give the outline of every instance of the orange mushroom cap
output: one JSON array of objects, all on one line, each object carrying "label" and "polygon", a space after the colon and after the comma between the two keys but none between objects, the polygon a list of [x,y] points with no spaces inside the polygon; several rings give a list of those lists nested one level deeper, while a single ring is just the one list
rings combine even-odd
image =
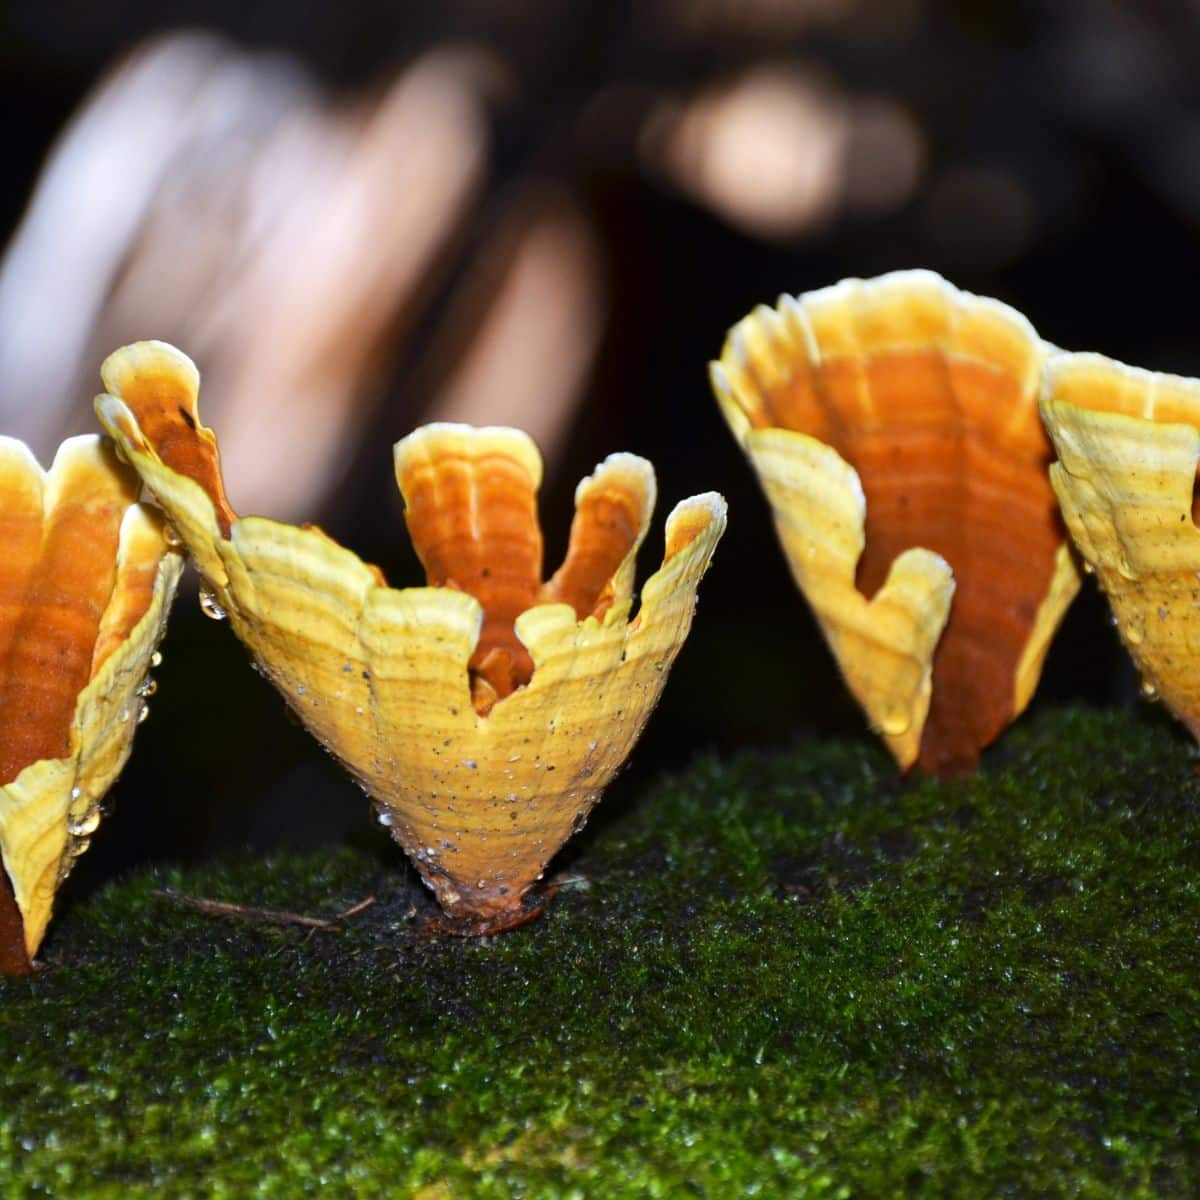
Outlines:
[{"label": "orange mushroom cap", "polygon": [[1076,548],[1105,591],[1123,642],[1141,673],[1143,695],[1161,699],[1200,741],[1200,541],[1195,493],[1200,449],[1200,380],[1145,371],[1093,354],[1056,355],[1044,374],[1041,404],[1044,421],[1059,459],[1050,469],[1052,483]]},{"label": "orange mushroom cap", "polygon": [[84,436],[63,442],[48,473],[20,441],[0,437],[0,692],[0,851],[5,869],[0,884],[0,972],[27,970],[49,920],[55,891],[99,824],[101,802],[129,754],[134,730],[143,710],[139,694],[163,628],[183,560],[169,551],[157,516],[135,502],[139,481],[96,436]]},{"label": "orange mushroom cap", "polygon": [[1046,474],[1050,453],[1037,413],[1037,378],[1049,349],[1020,314],[998,302],[962,293],[929,271],[904,271],[867,281],[852,280],[756,311],[732,329],[710,376],[722,411],[764,485],[795,580],[815,611],[846,681],[904,769],[917,760],[931,773],[951,774],[974,767],[980,753],[1029,702],[1050,640],[1079,583]]},{"label": "orange mushroom cap", "polygon": [[[690,626],[697,586],[725,526],[725,502],[712,492],[681,502],[668,519],[665,563],[643,586],[640,611],[630,620],[635,555],[648,526],[656,488],[651,464],[628,454],[611,455],[579,488],[567,560],[548,582],[541,582],[542,540],[535,513],[542,463],[532,442],[518,430],[437,424],[419,429],[396,446],[396,470],[412,535],[431,586],[399,590],[317,529],[234,515],[209,467],[216,443],[198,421],[195,368],[180,352],[157,342],[120,350],[104,367],[110,393],[97,399],[97,413],[168,514],[236,633],[312,733],[337,756],[373,799],[380,820],[404,848],[461,932],[491,931],[521,922],[530,912],[524,898],[556,850],[583,821],[639,736]],[[142,397],[155,397],[144,424]]]}]

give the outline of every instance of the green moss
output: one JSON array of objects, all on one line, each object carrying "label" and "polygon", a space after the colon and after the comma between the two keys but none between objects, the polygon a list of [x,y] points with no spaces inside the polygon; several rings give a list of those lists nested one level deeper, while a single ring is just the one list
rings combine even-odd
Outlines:
[{"label": "green moss", "polygon": [[[423,936],[424,895],[387,847],[136,876],[64,911],[45,950],[50,967],[38,978],[0,983],[0,1184],[5,1194],[271,1196],[322,1195],[521,1196],[980,1195],[1154,1196],[1192,1193],[1200,1164],[1200,998],[1195,963],[1200,914],[1200,791],[1188,742],[1159,718],[1071,711],[1041,715],[1010,734],[975,779],[900,784],[875,746],[843,744],[700,763],[641,797],[616,796],[565,862],[571,879],[543,922],[484,943]],[[270,929],[198,916],[155,895],[161,887],[328,916],[373,892],[379,900],[339,935]]]}]

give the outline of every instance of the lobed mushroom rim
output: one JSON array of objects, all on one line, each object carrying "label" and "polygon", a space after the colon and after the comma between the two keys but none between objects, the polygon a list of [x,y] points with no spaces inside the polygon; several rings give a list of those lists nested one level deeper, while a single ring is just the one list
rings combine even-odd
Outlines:
[{"label": "lobed mushroom rim", "polygon": [[[375,592],[413,599],[432,595],[448,607],[457,608],[475,628],[468,659],[473,652],[482,630],[484,607],[475,597],[451,587],[422,585],[397,588],[388,583],[382,571],[313,523],[296,524],[258,515],[237,516],[224,533],[211,494],[194,479],[165,465],[144,435],[134,413],[120,396],[106,391],[95,398],[95,412],[102,425],[132,462],[158,463],[171,472],[176,486],[191,497],[190,506],[203,513],[211,539],[237,549],[238,529],[282,530],[292,537],[317,538],[325,551],[332,549],[344,562],[346,569],[367,576],[364,597]],[[530,607],[517,616],[513,631],[532,655],[535,650],[522,635],[522,627],[540,619],[559,624],[571,623],[583,630],[609,628],[624,622],[632,632],[638,628],[647,598],[667,585],[675,559],[689,554],[709,529],[719,538],[727,523],[727,502],[717,491],[707,491],[682,499],[668,513],[664,527],[664,557],[662,563],[642,582],[636,615],[629,617],[635,603],[633,594],[610,607],[600,616],[578,617],[571,605],[564,602],[545,602]],[[476,427],[446,422],[440,426],[518,436],[539,455],[531,438],[523,431],[503,426]],[[701,518],[688,537],[672,548],[672,532],[687,527],[693,517]],[[640,538],[609,579],[616,578],[640,549]],[[145,343],[174,354],[190,363],[190,359],[167,343]],[[626,452],[613,452],[597,466],[624,458],[639,458]],[[227,590],[227,579],[207,579],[219,591]],[[583,488],[591,477],[586,475],[577,487]],[[394,455],[405,442],[403,438],[393,450]]]}]

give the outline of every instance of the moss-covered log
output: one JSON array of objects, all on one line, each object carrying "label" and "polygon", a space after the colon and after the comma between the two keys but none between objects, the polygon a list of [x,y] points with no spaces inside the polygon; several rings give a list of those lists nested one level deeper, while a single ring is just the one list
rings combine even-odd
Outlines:
[{"label": "moss-covered log", "polygon": [[[744,1195],[1185,1195],[1200,1174],[1200,985],[1195,967],[1200,915],[1200,790],[1188,741],[1154,716],[1073,712],[1040,715],[1008,735],[977,777],[948,784],[898,781],[880,749],[844,744],[707,762],[611,809],[575,850],[548,917],[524,930],[484,942],[423,935],[426,897],[397,856],[360,850],[133,877],[67,910],[45,946],[42,974],[0,983],[0,1179],[10,1191],[98,1196],[211,1195],[569,1196]],[[327,917],[372,894],[378,901],[333,932],[270,928],[198,915],[161,898],[163,888]]]}]

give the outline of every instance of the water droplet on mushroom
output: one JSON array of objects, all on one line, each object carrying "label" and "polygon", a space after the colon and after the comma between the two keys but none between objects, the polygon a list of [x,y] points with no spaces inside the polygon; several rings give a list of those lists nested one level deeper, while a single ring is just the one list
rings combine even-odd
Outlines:
[{"label": "water droplet on mushroom", "polygon": [[148,703],[143,699],[138,703],[136,714],[136,723],[141,724],[148,718],[150,709]]},{"label": "water droplet on mushroom", "polygon": [[170,548],[177,549],[183,545],[183,540],[177,528],[172,523],[168,522],[163,525],[163,539]]},{"label": "water droplet on mushroom", "polygon": [[93,834],[99,826],[102,815],[99,805],[91,808],[76,820],[69,820],[67,828],[72,838],[86,838]]},{"label": "water droplet on mushroom", "polygon": [[485,889],[487,885],[486,880],[481,878],[482,879],[477,880],[476,887],[481,890]]},{"label": "water droplet on mushroom", "polygon": [[665,669],[665,660],[657,660],[654,664],[654,668],[656,671],[661,672]]},{"label": "water droplet on mushroom", "polygon": [[223,607],[219,604],[213,591],[204,584],[199,590],[199,601],[200,607],[205,616],[214,620],[226,620],[227,614]]},{"label": "water droplet on mushroom", "polygon": [[1095,573],[1095,568],[1092,563],[1086,560],[1082,560],[1082,569],[1085,574],[1092,575]]},{"label": "water droplet on mushroom", "polygon": [[66,853],[73,858],[77,858],[84,854],[90,846],[90,837],[82,837],[68,843]]},{"label": "water droplet on mushroom", "polygon": [[147,676],[137,688],[137,694],[142,697],[149,697],[155,694],[158,686],[156,681],[152,676]]},{"label": "water droplet on mushroom", "polygon": [[1143,698],[1149,701],[1156,701],[1159,697],[1159,690],[1152,680],[1148,678],[1143,678],[1140,684],[1140,692]]},{"label": "water droplet on mushroom", "polygon": [[389,810],[381,810],[377,812],[377,820],[380,825],[386,827],[392,827],[394,820],[393,816]]},{"label": "water droplet on mushroom", "polygon": [[160,666],[163,660],[162,653],[156,650],[151,656],[150,661],[150,666],[152,669]]},{"label": "water droplet on mushroom", "polygon": [[911,722],[911,715],[906,707],[898,705],[885,711],[882,715],[880,721],[880,726],[883,733],[888,736],[894,737],[902,735],[909,729]]}]

